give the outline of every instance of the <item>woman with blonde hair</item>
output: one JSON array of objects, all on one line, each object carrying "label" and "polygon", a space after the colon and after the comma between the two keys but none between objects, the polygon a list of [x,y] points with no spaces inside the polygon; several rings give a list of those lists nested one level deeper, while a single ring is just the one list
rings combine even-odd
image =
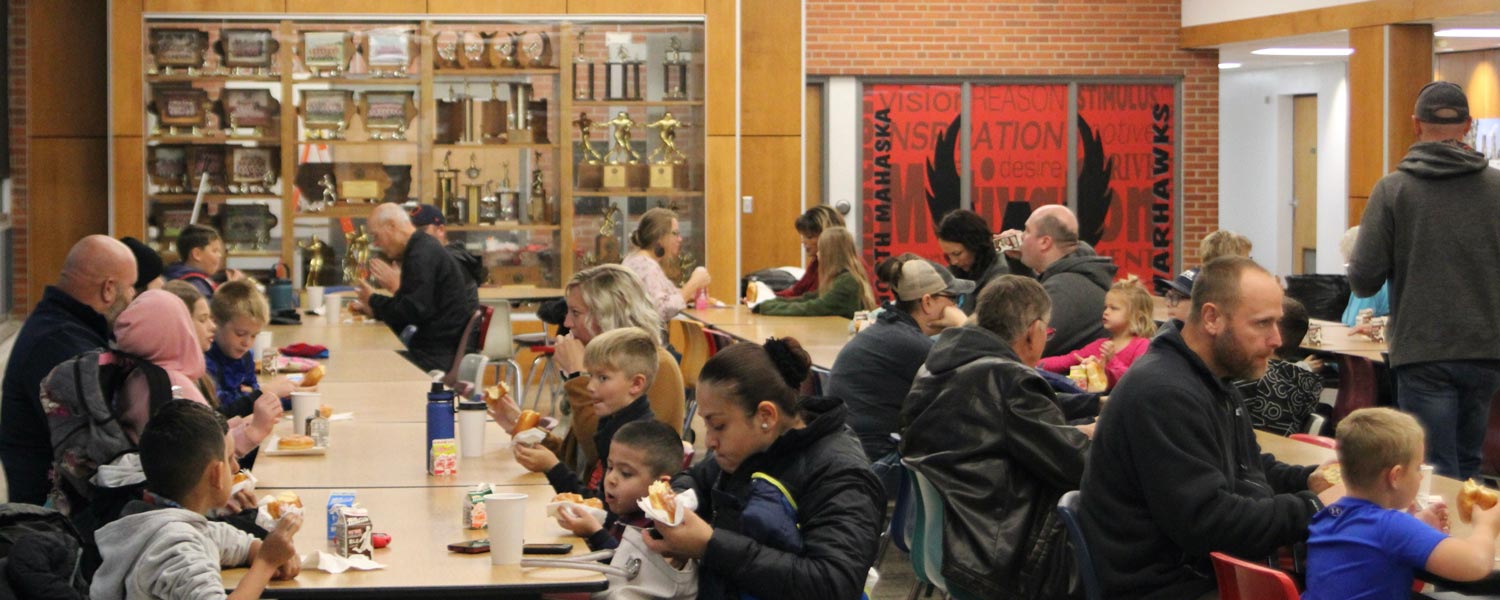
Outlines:
[{"label": "woman with blonde hair", "polygon": [[658,207],[646,211],[629,241],[638,249],[625,258],[621,264],[638,275],[644,285],[648,298],[652,301],[660,315],[661,321],[666,322],[680,313],[695,296],[710,283],[711,279],[706,269],[700,266],[693,271],[688,281],[680,288],[669,279],[662,268],[660,261],[666,259],[674,259],[679,255],[682,241],[678,219],[672,210]]},{"label": "woman with blonde hair", "polygon": [[786,299],[780,298],[768,300],[756,306],[755,312],[768,315],[795,316],[823,316],[834,315],[852,319],[854,312],[873,309],[877,306],[865,267],[855,247],[852,234],[845,227],[833,227],[823,231],[818,240],[819,283],[817,291],[808,293],[799,298]]},{"label": "woman with blonde hair", "polygon": [[[566,465],[593,465],[598,458],[594,436],[598,420],[589,390],[590,376],[584,372],[584,348],[587,343],[604,332],[627,327],[636,327],[651,332],[662,332],[663,323],[638,276],[620,265],[604,264],[576,273],[565,288],[567,315],[564,325],[572,331],[555,342],[554,362],[560,372],[571,416],[571,426],[566,437],[560,440],[552,437],[547,444]],[[657,420],[670,426],[680,434],[685,416],[685,394],[681,371],[675,359],[664,348],[658,347],[658,373],[647,393],[654,414]],[[513,431],[521,409],[508,396],[491,415],[507,432]]]},{"label": "woman with blonde hair", "polygon": [[776,292],[776,297],[787,298],[799,297],[818,288],[819,282],[817,251],[818,241],[823,231],[833,227],[845,227],[843,217],[834,209],[826,205],[818,205],[808,209],[796,218],[794,225],[801,238],[803,247],[809,258],[809,263],[802,278],[789,288]]}]

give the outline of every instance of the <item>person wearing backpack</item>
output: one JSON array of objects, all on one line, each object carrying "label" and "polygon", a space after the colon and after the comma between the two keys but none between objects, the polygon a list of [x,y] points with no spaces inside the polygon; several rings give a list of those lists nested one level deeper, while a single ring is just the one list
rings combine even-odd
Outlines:
[{"label": "person wearing backpack", "polygon": [[211,300],[219,285],[213,278],[220,270],[224,270],[228,280],[238,280],[246,277],[236,269],[224,269],[226,261],[226,252],[224,243],[218,231],[211,226],[191,224],[184,228],[176,241],[176,248],[181,262],[171,264],[166,267],[164,274],[168,280],[184,280],[196,287],[205,298]]},{"label": "person wearing backpack", "polygon": [[3,463],[11,502],[42,505],[51,486],[47,475],[53,459],[51,438],[39,396],[42,381],[58,364],[88,350],[108,346],[113,322],[134,297],[137,268],[134,256],[124,243],[103,235],[90,235],[73,244],[56,284],[48,286],[17,336],[6,366],[0,403],[0,459]]}]

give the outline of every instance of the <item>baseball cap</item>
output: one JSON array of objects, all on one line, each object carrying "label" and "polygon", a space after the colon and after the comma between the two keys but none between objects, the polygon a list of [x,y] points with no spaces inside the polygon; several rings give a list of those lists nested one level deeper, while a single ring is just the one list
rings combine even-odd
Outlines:
[{"label": "baseball cap", "polygon": [[130,249],[136,260],[138,277],[134,286],[138,289],[142,289],[150,282],[163,274],[163,262],[159,254],[146,244],[136,238],[127,236],[120,240]]},{"label": "baseball cap", "polygon": [[420,204],[415,208],[409,211],[412,224],[417,227],[423,227],[429,225],[445,225],[445,220],[440,210],[434,206],[427,204]]},{"label": "baseball cap", "polygon": [[1468,100],[1461,87],[1451,82],[1437,81],[1428,84],[1422,88],[1418,95],[1415,106],[1415,116],[1418,121],[1437,124],[1452,124],[1468,122],[1470,116]]},{"label": "baseball cap", "polygon": [[902,265],[901,276],[895,290],[898,301],[916,300],[927,294],[947,293],[955,296],[972,293],[976,286],[975,282],[966,279],[956,278],[943,266],[924,260],[909,260]]},{"label": "baseball cap", "polygon": [[1199,269],[1195,268],[1191,268],[1184,271],[1171,280],[1160,277],[1155,277],[1154,279],[1158,292],[1164,295],[1168,290],[1176,292],[1184,296],[1191,297],[1192,289]]}]

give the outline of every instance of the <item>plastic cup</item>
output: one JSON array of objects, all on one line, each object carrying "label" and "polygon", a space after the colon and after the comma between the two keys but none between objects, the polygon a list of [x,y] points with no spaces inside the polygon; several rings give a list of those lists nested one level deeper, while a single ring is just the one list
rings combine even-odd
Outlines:
[{"label": "plastic cup", "polygon": [[321,286],[308,286],[306,289],[307,301],[304,309],[309,310],[324,306],[325,296],[325,288]]},{"label": "plastic cup", "polygon": [[317,392],[293,392],[291,399],[293,418],[293,432],[304,435],[307,419],[315,415],[321,404],[321,394]]},{"label": "plastic cup", "polygon": [[495,493],[485,497],[490,545],[490,557],[493,565],[515,565],[520,563],[522,556],[523,535],[528,495],[516,493]]},{"label": "plastic cup", "polygon": [[253,348],[255,360],[263,360],[273,347],[273,341],[272,332],[268,331],[262,331],[257,334]]},{"label": "plastic cup", "polygon": [[1425,498],[1431,495],[1431,491],[1434,473],[1434,466],[1425,464],[1420,466],[1421,478],[1418,497]]},{"label": "plastic cup", "polygon": [[336,320],[340,318],[342,296],[335,294],[326,294],[324,297],[324,317]]},{"label": "plastic cup", "polygon": [[485,402],[459,402],[458,409],[460,457],[477,457],[482,456],[484,448],[484,440],[486,423],[488,419]]}]

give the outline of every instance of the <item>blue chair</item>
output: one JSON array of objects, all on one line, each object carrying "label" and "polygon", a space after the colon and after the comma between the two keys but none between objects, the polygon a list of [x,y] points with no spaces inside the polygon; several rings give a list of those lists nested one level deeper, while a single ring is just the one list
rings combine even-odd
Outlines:
[{"label": "blue chair", "polygon": [[941,573],[943,557],[943,527],[945,507],[944,500],[932,484],[916,470],[907,469],[915,485],[913,516],[915,521],[910,546],[911,561],[915,577],[919,583],[929,584],[946,596],[948,592],[946,581]]},{"label": "blue chair", "polygon": [[1103,600],[1103,594],[1082,529],[1078,515],[1080,496],[1077,490],[1066,492],[1059,500],[1057,506],[1058,513],[1066,529],[1073,547],[1076,566],[1085,591],[1086,600]]}]

